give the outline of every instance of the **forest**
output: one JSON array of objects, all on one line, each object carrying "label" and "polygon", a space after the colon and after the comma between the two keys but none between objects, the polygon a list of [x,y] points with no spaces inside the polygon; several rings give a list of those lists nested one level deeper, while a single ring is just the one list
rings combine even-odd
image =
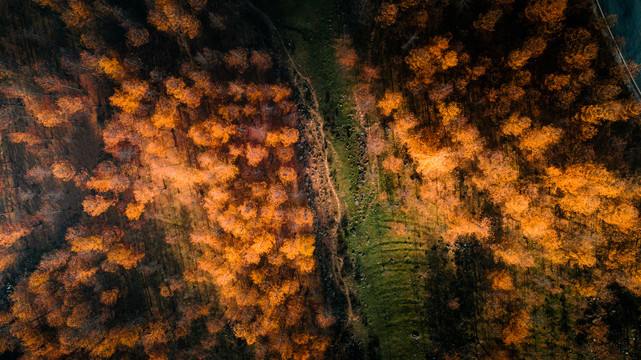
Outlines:
[{"label": "forest", "polygon": [[641,67],[616,51],[629,39],[612,37],[618,16],[602,13],[598,0],[0,0],[0,360],[21,359],[338,359],[487,359],[641,359],[641,98],[634,83]]}]

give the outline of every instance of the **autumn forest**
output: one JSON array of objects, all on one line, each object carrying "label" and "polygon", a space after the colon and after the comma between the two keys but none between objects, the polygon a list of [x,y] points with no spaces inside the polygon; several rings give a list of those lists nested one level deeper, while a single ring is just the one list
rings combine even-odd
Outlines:
[{"label": "autumn forest", "polygon": [[618,16],[602,12],[597,0],[0,0],[0,359],[303,359],[487,359],[641,359],[641,97],[634,81],[641,67],[619,56],[619,46],[630,40],[611,36]]}]

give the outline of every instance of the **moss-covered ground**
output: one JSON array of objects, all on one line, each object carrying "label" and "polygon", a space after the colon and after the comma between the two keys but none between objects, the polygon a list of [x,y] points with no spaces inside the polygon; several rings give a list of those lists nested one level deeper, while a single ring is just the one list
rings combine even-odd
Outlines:
[{"label": "moss-covered ground", "polygon": [[405,219],[400,210],[386,200],[380,200],[379,194],[386,191],[384,184],[391,184],[387,181],[365,179],[371,165],[365,153],[365,133],[354,116],[354,106],[350,91],[357,81],[354,71],[342,68],[338,63],[334,48],[335,40],[344,34],[347,19],[342,18],[347,12],[341,11],[338,4],[332,1],[304,0],[287,0],[278,2],[259,1],[255,4],[269,15],[279,30],[291,55],[304,75],[309,77],[317,97],[326,128],[332,177],[340,197],[344,202],[346,209],[342,232],[347,251],[349,273],[343,275],[359,305],[355,312],[356,316],[348,321],[351,332],[368,351],[371,357],[387,359],[424,359],[429,349],[429,341],[425,329],[426,316],[424,304],[426,297],[424,275],[427,271],[425,257],[428,232],[414,220]]}]

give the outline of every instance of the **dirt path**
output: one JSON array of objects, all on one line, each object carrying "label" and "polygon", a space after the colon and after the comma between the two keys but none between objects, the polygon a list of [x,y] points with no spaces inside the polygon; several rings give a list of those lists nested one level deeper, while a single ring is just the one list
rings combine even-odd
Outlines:
[{"label": "dirt path", "polygon": [[303,121],[303,135],[309,148],[307,152],[308,163],[305,171],[311,180],[316,202],[315,210],[319,225],[319,234],[326,233],[326,237],[321,238],[317,237],[317,241],[321,241],[330,252],[332,276],[337,286],[344,292],[347,302],[347,314],[350,319],[354,318],[349,291],[349,287],[341,275],[343,261],[338,255],[338,247],[337,243],[339,227],[346,210],[339,196],[332,178],[328,158],[328,147],[334,153],[334,159],[339,160],[338,155],[332,144],[328,141],[324,131],[324,120],[320,112],[320,107],[310,79],[302,73],[288,51],[278,30],[269,17],[262,11],[249,2],[246,2],[248,8],[261,18],[270,30],[274,42],[278,44],[284,61],[288,68],[292,82],[300,100],[308,111],[307,121]]},{"label": "dirt path", "polygon": [[280,45],[281,51],[286,57],[288,68],[292,74],[292,79],[301,99],[309,112],[309,117],[312,123],[305,124],[305,129],[311,136],[309,145],[315,149],[309,152],[315,155],[319,154],[322,164],[322,174],[313,174],[314,177],[321,177],[319,181],[326,184],[331,193],[336,213],[336,217],[339,221],[343,214],[342,205],[334,184],[331,178],[327,154],[328,141],[324,132],[324,120],[320,113],[318,100],[311,84],[311,80],[300,72],[297,65],[287,50],[283,40],[274,24],[266,14],[249,2],[247,2],[248,7],[262,18],[266,25],[271,29],[274,40]]}]

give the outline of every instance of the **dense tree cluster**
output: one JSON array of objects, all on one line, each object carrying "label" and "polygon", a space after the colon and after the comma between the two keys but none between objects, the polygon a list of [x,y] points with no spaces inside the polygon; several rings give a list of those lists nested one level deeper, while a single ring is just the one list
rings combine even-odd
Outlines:
[{"label": "dense tree cluster", "polygon": [[[8,74],[2,89],[5,97],[17,100],[32,124],[20,131],[5,132],[8,140],[37,155],[39,165],[28,171],[33,182],[47,188],[67,186],[75,193],[78,210],[73,220],[45,219],[45,213],[4,224],[0,238],[0,264],[5,271],[20,249],[12,250],[13,243],[28,236],[38,221],[58,221],[56,230],[64,237],[38,259],[36,268],[23,274],[0,310],[0,352],[12,350],[28,358],[125,358],[145,356],[151,359],[200,358],[217,353],[226,358],[243,357],[244,350],[234,350],[239,338],[258,358],[305,359],[321,358],[329,344],[333,316],[324,303],[315,262],[314,216],[307,204],[295,146],[299,140],[298,117],[289,88],[273,75],[274,62],[268,52],[241,42],[221,46],[217,41],[207,42],[203,29],[221,32],[233,11],[202,1],[152,0],[143,14],[101,2],[73,0],[37,1],[45,10],[60,13],[69,36],[80,41],[79,47],[65,49],[66,55],[60,61],[32,70],[35,83],[25,83],[16,72]],[[92,163],[81,160],[82,154],[70,153],[63,147],[51,147],[43,132],[50,131],[60,138],[77,136],[79,127],[90,127],[96,138],[89,146],[104,148]],[[180,55],[162,59],[162,53],[174,48]],[[213,37],[228,37],[231,31]],[[60,73],[45,70],[60,67]]]},{"label": "dense tree cluster", "polygon": [[[639,351],[634,336],[617,333],[611,322],[597,321],[599,312],[616,305],[615,290],[636,297],[641,296],[638,273],[639,189],[636,163],[622,163],[630,133],[639,131],[634,121],[641,112],[641,105],[623,88],[625,80],[599,31],[604,25],[594,18],[588,2],[546,1],[487,1],[462,6],[457,1],[384,1],[375,20],[384,44],[380,51],[403,59],[408,79],[396,87],[382,86],[377,104],[381,125],[391,130],[385,135],[388,144],[379,157],[383,168],[400,179],[397,195],[411,212],[436,222],[438,235],[454,254],[473,240],[492,253],[493,260],[486,266],[488,283],[467,284],[480,291],[486,305],[473,319],[469,346],[433,337],[440,356],[466,356],[483,351],[488,358],[508,358],[528,356],[557,358],[570,352],[596,358],[617,358],[629,350]],[[415,18],[425,10],[430,25],[418,23]],[[638,326],[638,318],[624,323],[628,329]],[[370,136],[369,143],[380,143],[380,136]],[[564,318],[555,318],[550,311],[562,311]],[[410,38],[408,43],[398,43],[398,36]],[[356,103],[364,95],[356,93]]]},{"label": "dense tree cluster", "polygon": [[[380,249],[390,243],[394,252],[409,246],[410,231],[417,231],[415,258],[404,257],[416,299],[411,308],[424,310],[407,340],[429,358],[456,359],[578,358],[583,359],[641,358],[641,271],[638,244],[641,195],[638,146],[641,104],[634,98],[602,32],[608,25],[595,17],[589,0],[355,0],[337,7],[352,8],[360,21],[339,28],[354,31],[321,40],[337,57],[310,61],[313,66],[338,65],[305,77],[293,61],[311,54],[296,54],[294,43],[280,40],[268,18],[249,2],[193,0],[98,1],[88,0],[35,0],[0,3],[0,183],[0,357],[35,359],[204,359],[315,359],[339,357],[330,350],[348,342],[371,341],[370,348],[381,346],[379,335],[366,331],[375,320],[391,321],[385,305],[360,302],[362,293],[378,294],[363,277],[379,265],[386,281],[395,261]],[[327,94],[324,108],[310,87],[321,77]],[[375,260],[364,265],[356,249],[378,249]],[[351,89],[351,99],[334,100],[337,86]],[[313,36],[301,36],[314,54]],[[342,245],[343,238],[368,245]],[[344,203],[343,194],[355,195],[353,203]],[[331,79],[334,70],[346,79]]]}]

